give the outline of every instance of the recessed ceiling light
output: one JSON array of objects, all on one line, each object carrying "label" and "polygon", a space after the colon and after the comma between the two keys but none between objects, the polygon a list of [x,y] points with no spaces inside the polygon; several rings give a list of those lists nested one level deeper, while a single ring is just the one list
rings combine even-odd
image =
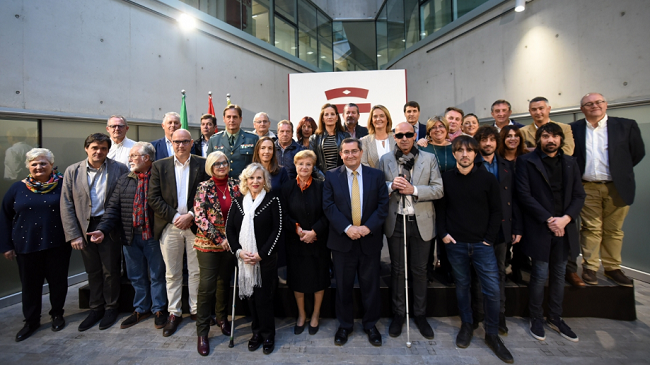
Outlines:
[{"label": "recessed ceiling light", "polygon": [[313,51],[308,51],[307,54],[310,55],[314,53]]}]

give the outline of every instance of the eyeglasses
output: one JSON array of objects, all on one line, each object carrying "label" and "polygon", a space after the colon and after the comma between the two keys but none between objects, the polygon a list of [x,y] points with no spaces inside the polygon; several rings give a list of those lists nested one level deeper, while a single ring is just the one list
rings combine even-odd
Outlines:
[{"label": "eyeglasses", "polygon": [[443,129],[443,130],[447,128],[443,125],[433,125],[435,126],[431,127],[431,129],[435,130],[439,129]]},{"label": "eyeglasses", "polygon": [[267,124],[271,123],[267,120],[258,120],[253,122],[256,124]]},{"label": "eyeglasses", "polygon": [[220,161],[222,162],[217,162],[213,163],[212,167],[222,168],[225,167],[226,167],[230,164],[226,161]]},{"label": "eyeglasses", "polygon": [[111,129],[122,129],[126,128],[126,125],[108,125],[107,127]]},{"label": "eyeglasses", "polygon": [[192,141],[190,140],[175,140],[171,142],[175,144],[176,145],[182,145],[180,144],[186,145],[190,143]]},{"label": "eyeglasses", "polygon": [[134,160],[135,159],[138,157],[145,156],[143,155],[139,155],[131,154],[133,155],[129,155],[128,157],[130,160]]},{"label": "eyeglasses", "polygon": [[404,137],[409,138],[413,138],[415,134],[412,132],[409,132],[405,133],[396,133],[394,136],[395,139],[403,139]]},{"label": "eyeglasses", "polygon": [[345,156],[352,155],[359,153],[360,151],[359,149],[355,149],[353,150],[345,150],[340,152]]},{"label": "eyeglasses", "polygon": [[599,100],[594,102],[589,102],[582,105],[584,107],[590,107],[588,108],[595,106],[593,105],[599,106],[604,103],[606,103],[607,102],[603,100]]}]

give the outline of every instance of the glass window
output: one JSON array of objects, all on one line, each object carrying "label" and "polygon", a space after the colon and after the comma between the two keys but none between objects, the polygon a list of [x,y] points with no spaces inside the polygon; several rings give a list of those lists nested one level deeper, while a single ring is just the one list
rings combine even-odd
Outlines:
[{"label": "glass window", "polygon": [[294,56],[297,56],[296,33],[296,28],[292,25],[281,18],[276,16],[275,19],[275,46],[284,51]]},{"label": "glass window", "polygon": [[388,34],[386,12],[386,6],[384,6],[379,15],[376,21],[376,25],[377,53],[377,66],[379,70],[383,65],[388,64],[388,41],[387,43]]},{"label": "glass window", "polygon": [[406,31],[405,40],[405,47],[409,48],[420,40],[419,21],[419,0],[404,0],[405,24]]},{"label": "glass window", "polygon": [[460,17],[482,4],[488,1],[489,0],[456,0],[457,8],[457,17]]},{"label": "glass window", "polygon": [[402,0],[388,0],[386,4],[387,14],[388,44],[388,61],[399,55],[405,48],[405,36],[404,13],[403,3]]},{"label": "glass window", "polygon": [[451,2],[448,0],[429,0],[421,5],[420,10],[420,24],[421,38],[424,38],[438,30],[452,21],[452,11]]},{"label": "glass window", "polygon": [[319,33],[319,35],[327,40],[331,41],[332,37],[332,22],[330,18],[326,16],[323,12],[319,11],[317,13],[317,18]]},{"label": "glass window", "polygon": [[[22,120],[0,119],[0,161],[5,162],[0,166],[2,177],[0,180],[0,196],[4,197],[10,186],[16,182],[26,178],[29,173],[25,163],[26,159],[25,154],[33,148],[39,147],[38,124],[38,120]],[[16,261],[11,261],[1,258],[0,265],[0,297],[10,295],[21,291],[21,284]],[[8,234],[8,232],[3,232],[3,234]]]},{"label": "glass window", "polygon": [[298,17],[299,25],[298,44],[299,58],[306,61],[315,66],[318,66],[318,33],[317,12],[315,7],[303,0],[298,3]]},{"label": "glass window", "polygon": [[332,47],[332,43],[328,41],[321,38],[319,44],[319,63],[318,67],[324,71],[333,71],[333,67],[332,63],[333,57]]},{"label": "glass window", "polygon": [[334,36],[334,59],[335,71],[373,70],[377,68],[376,63],[376,42],[368,42],[368,39],[375,39],[375,23],[366,21],[348,21],[346,22],[333,22]]},{"label": "glass window", "polygon": [[269,19],[269,4],[268,0],[254,0],[250,2],[244,2],[243,15],[243,30],[249,34],[263,41],[268,43],[270,42]]},{"label": "glass window", "polygon": [[296,0],[275,0],[275,12],[282,15],[288,20],[296,24]]}]

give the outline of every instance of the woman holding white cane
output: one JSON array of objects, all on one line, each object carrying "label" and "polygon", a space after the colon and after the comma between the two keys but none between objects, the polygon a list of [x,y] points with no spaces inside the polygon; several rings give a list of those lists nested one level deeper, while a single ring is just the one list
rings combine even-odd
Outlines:
[{"label": "woman holding white cane", "polygon": [[248,344],[248,349],[255,352],[262,344],[264,354],[271,354],[274,349],[275,326],[273,304],[273,293],[277,276],[277,255],[275,250],[282,235],[282,210],[279,198],[268,193],[271,188],[271,180],[270,175],[260,163],[252,163],[243,170],[240,176],[240,190],[243,196],[233,200],[226,225],[226,235],[233,251],[238,260],[239,274],[238,282],[240,298],[248,298],[249,307],[253,317],[251,326],[253,335]]}]

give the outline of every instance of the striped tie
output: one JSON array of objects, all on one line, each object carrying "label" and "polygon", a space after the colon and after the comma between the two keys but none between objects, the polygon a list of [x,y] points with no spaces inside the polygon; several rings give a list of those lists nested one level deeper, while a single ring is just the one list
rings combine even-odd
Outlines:
[{"label": "striped tie", "polygon": [[358,171],[353,171],[352,193],[351,197],[352,213],[352,220],[354,226],[361,226],[361,211],[360,194],[358,181],[357,177]]}]

